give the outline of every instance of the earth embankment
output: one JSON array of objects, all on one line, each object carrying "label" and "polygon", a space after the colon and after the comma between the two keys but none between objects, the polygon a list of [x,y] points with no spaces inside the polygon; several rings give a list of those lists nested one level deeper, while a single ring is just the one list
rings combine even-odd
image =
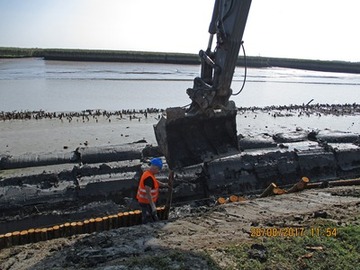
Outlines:
[{"label": "earth embankment", "polygon": [[[0,47],[0,58],[42,57],[46,60],[79,61],[119,62],[140,62],[161,63],[184,64],[200,64],[200,57],[196,54],[160,52],[125,51],[115,50],[96,50],[74,49],[51,49],[29,48],[12,48]],[[237,66],[244,66],[260,68],[271,67],[278,67],[299,69],[319,71],[329,72],[352,73],[360,73],[360,62],[334,61],[330,61],[303,59],[266,57],[247,56],[246,60],[240,55],[237,62]]]}]

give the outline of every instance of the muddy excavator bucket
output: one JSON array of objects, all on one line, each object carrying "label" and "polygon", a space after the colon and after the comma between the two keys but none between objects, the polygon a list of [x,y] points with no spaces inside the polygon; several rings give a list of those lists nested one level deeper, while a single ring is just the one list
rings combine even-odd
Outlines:
[{"label": "muddy excavator bucket", "polygon": [[216,113],[212,116],[199,115],[189,116],[185,114],[185,110],[181,108],[168,108],[166,111],[166,116],[163,116],[158,123],[154,126],[156,139],[161,150],[165,157],[170,169],[176,169],[193,165],[208,161],[220,156],[239,152],[239,148],[238,143],[236,127],[236,110],[226,111],[227,112]]}]

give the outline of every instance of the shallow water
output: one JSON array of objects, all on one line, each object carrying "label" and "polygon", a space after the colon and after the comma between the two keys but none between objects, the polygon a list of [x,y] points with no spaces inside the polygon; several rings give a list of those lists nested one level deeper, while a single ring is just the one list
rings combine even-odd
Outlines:
[{"label": "shallow water", "polygon": [[[26,59],[0,59],[0,111],[42,110],[49,111],[79,111],[87,109],[103,109],[108,110],[131,109],[160,108],[183,106],[191,102],[185,91],[192,86],[192,81],[199,73],[199,66],[193,65],[160,64],[138,63],[110,63],[88,62],[46,61],[35,58]],[[232,98],[239,107],[301,104],[306,103],[313,99],[313,103],[360,103],[360,75],[353,74],[330,73],[278,68],[267,68],[265,69],[248,69],[247,82],[242,93]],[[241,88],[244,72],[243,68],[236,69],[232,86],[234,92]]]}]

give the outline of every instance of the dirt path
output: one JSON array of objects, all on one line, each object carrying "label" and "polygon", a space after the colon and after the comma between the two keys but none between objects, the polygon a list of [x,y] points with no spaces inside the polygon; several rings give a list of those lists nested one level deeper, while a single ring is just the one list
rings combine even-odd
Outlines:
[{"label": "dirt path", "polygon": [[[193,208],[192,212],[167,222],[159,222],[154,224],[137,226],[69,238],[58,239],[1,250],[0,257],[0,269],[85,269],[155,269],[146,266],[150,259],[167,260],[176,269],[212,269],[209,260],[220,266],[229,266],[229,258],[222,256],[221,246],[253,240],[255,229],[280,228],[301,228],[305,235],[310,233],[310,229],[316,220],[322,219],[334,222],[336,229],[340,231],[343,226],[360,223],[360,186],[320,189],[307,190],[299,193],[289,194],[273,197],[252,199],[244,202],[232,203],[206,208]],[[205,250],[209,255],[203,255]]]}]

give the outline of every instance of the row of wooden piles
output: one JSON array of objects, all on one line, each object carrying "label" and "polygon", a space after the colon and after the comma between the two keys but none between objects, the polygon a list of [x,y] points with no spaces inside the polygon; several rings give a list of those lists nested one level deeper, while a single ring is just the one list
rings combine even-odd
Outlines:
[{"label": "row of wooden piles", "polygon": [[[101,232],[101,231],[114,229],[122,227],[127,227],[141,224],[141,210],[133,210],[135,211],[121,212],[117,214],[102,217],[92,218],[86,220],[74,222],[68,222],[50,227],[42,228],[33,228],[26,230],[10,232],[5,234],[0,234],[0,249],[13,246],[39,242],[63,237],[67,237],[80,234],[89,234],[95,232]],[[167,220],[169,212],[165,207],[158,207],[157,209],[159,220]]]}]

